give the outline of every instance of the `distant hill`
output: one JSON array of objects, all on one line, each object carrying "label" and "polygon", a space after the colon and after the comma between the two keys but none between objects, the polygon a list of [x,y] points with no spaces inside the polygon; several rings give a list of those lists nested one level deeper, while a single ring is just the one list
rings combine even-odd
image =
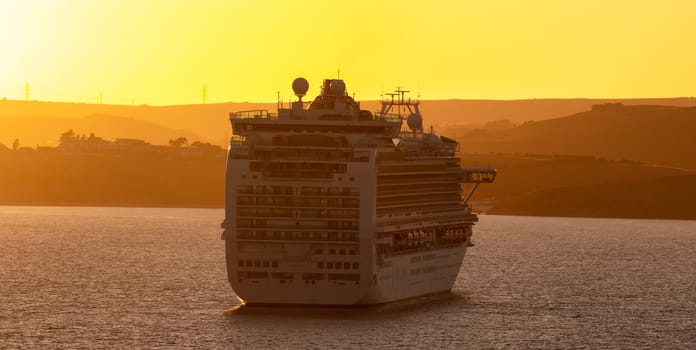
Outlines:
[{"label": "distant hill", "polygon": [[[156,124],[172,130],[184,130],[200,138],[196,140],[225,145],[231,133],[228,117],[230,112],[254,109],[267,109],[273,111],[277,108],[277,103],[227,103],[159,106],[137,105],[115,105],[29,101],[0,100],[0,126],[4,118],[11,117],[79,118],[91,115],[108,115],[136,119]],[[479,124],[499,120],[508,120],[513,123],[517,124],[531,120],[537,121],[580,112],[590,109],[592,105],[610,102],[621,102],[627,105],[655,104],[677,106],[696,106],[696,98],[669,98],[665,99],[545,99],[523,100],[438,100],[422,101],[421,108],[423,112],[426,126],[434,125],[439,128],[449,125]],[[32,135],[11,130],[4,130],[0,136],[0,143],[9,143],[16,138],[27,140],[27,144],[34,144]],[[379,110],[379,102],[374,100],[361,102],[361,108],[373,111]],[[53,134],[42,130],[46,124],[37,124],[30,127],[34,133]],[[149,137],[145,137],[147,141],[156,142]]]},{"label": "distant hill", "polygon": [[462,164],[466,167],[493,167],[499,171],[495,183],[480,185],[471,202],[475,210],[492,214],[517,215],[595,217],[656,218],[669,219],[696,219],[696,176],[696,172],[674,168],[654,166],[630,162],[620,162],[590,157],[498,154],[461,154]]},{"label": "distant hill", "polygon": [[607,217],[653,218],[696,220],[696,175],[686,175],[662,177],[638,181],[555,188],[551,188],[527,194],[520,197],[497,202],[488,212],[494,214],[546,216]]},{"label": "distant hill", "polygon": [[60,135],[64,132],[71,129],[77,134],[88,134],[92,133],[111,140],[118,138],[130,138],[141,139],[157,144],[167,144],[168,140],[183,136],[190,140],[200,140],[200,136],[188,130],[177,130],[165,127],[155,123],[132,118],[101,114],[94,114],[79,118],[24,116],[12,117],[8,116],[0,117],[0,142],[7,146],[11,144],[16,137],[22,146],[36,147],[36,145],[49,146],[57,146]]},{"label": "distant hill", "polygon": [[498,174],[494,183],[480,186],[472,200],[479,201],[500,201],[515,198],[535,192],[551,188],[555,188],[638,181],[671,176],[695,174],[691,171],[667,167],[653,166],[632,162],[620,162],[594,158],[595,157],[563,156],[499,154],[460,154],[462,167],[491,167],[497,170]]},{"label": "distant hill", "polygon": [[[221,145],[226,145],[231,134],[228,116],[231,111],[239,110],[275,108],[276,103],[234,103],[168,106],[126,105],[111,105],[95,104],[0,100],[0,126],[8,126],[0,130],[0,143],[8,143],[15,139],[26,140],[25,144],[55,145],[55,141],[43,137],[37,138],[36,134],[48,135],[54,138],[56,124],[73,128],[76,132],[83,133],[82,127],[70,125],[81,123],[78,119],[93,115],[107,115],[121,118],[129,125],[119,126],[117,119],[112,119],[109,128],[115,132],[123,129],[128,130],[128,134],[133,134],[132,121],[138,121],[147,125],[138,136],[149,142],[160,143],[164,134],[170,134],[161,130],[172,130],[191,140],[209,142]],[[108,137],[107,133],[99,131],[100,136]],[[98,131],[84,129],[86,133]],[[118,137],[130,137],[124,133]],[[149,136],[148,130],[156,132]],[[54,118],[62,119],[52,123]],[[7,119],[13,119],[9,125]],[[158,126],[160,130],[156,130],[153,126]]]},{"label": "distant hill", "polygon": [[0,205],[66,205],[89,206],[204,207],[220,207],[224,205],[225,151],[219,148],[210,154],[195,157],[175,156],[170,152],[163,154],[134,152],[93,154],[68,154],[56,151],[45,152],[35,151],[0,151],[0,163],[3,167],[0,177]]},{"label": "distant hill", "polygon": [[498,130],[476,129],[457,135],[462,151],[474,153],[486,153],[490,152],[580,155],[593,156],[618,160],[623,159],[663,165],[696,169],[696,136],[696,107],[646,106],[631,106],[610,105],[596,107],[592,110],[565,117],[525,123],[508,129]]}]

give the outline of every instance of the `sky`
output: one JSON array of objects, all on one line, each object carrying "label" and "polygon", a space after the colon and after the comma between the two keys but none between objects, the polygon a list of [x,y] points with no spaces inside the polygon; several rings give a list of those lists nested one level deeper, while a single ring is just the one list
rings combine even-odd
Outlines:
[{"label": "sky", "polygon": [[676,97],[696,95],[696,2],[688,0],[621,0],[433,1],[264,1],[211,1],[111,0],[89,1],[63,0],[0,0],[0,98],[24,99],[27,82],[31,100],[78,102],[97,102],[100,95],[103,103],[160,105],[202,103],[205,85],[207,102],[275,102],[278,94],[286,100],[292,97],[291,82],[296,76],[306,77],[310,83],[309,97],[317,94],[322,79],[340,76],[357,99],[372,100],[400,85],[425,99],[476,99]]}]

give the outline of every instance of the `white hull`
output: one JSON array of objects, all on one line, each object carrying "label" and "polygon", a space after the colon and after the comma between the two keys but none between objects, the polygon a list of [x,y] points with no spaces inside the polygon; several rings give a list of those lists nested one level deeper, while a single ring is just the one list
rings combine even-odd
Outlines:
[{"label": "white hull", "polygon": [[372,285],[365,297],[358,303],[363,304],[381,304],[436,293],[450,291],[459,273],[466,247],[464,246],[433,251],[414,253],[400,256],[385,260],[385,267],[379,269],[376,275],[376,284]]},{"label": "white hull", "polygon": [[[366,305],[387,303],[436,293],[449,291],[458,276],[462,260],[466,250],[466,244],[455,247],[415,252],[386,258],[382,262],[366,263],[372,267],[359,272],[359,280],[332,280],[329,274],[323,275],[322,279],[306,280],[302,277],[302,273],[297,273],[282,280],[271,275],[260,278],[239,279],[233,263],[228,265],[232,287],[241,300],[248,304],[341,305]],[[297,269],[305,269],[304,263],[297,263]],[[308,261],[307,265],[315,264]]]}]

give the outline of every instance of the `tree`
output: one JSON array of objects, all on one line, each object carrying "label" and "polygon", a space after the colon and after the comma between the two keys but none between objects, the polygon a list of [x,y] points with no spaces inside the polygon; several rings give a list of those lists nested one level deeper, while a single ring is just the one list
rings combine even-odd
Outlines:
[{"label": "tree", "polygon": [[171,139],[169,140],[169,144],[173,147],[180,147],[186,145],[188,142],[187,138],[183,137],[180,137],[176,139]]},{"label": "tree", "polygon": [[15,139],[12,145],[12,149],[15,151],[17,151],[19,147],[19,140],[17,139]]},{"label": "tree", "polygon": [[76,141],[76,136],[73,130],[71,129],[61,134],[60,139],[60,144],[67,144]]}]

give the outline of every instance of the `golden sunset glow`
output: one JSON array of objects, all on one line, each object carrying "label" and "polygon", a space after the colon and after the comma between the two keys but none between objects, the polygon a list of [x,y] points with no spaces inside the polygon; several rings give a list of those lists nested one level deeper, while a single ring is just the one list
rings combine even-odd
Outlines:
[{"label": "golden sunset glow", "polygon": [[338,75],[347,80],[349,91],[362,99],[377,99],[381,93],[400,85],[419,91],[423,99],[472,98],[501,99],[559,97],[654,97],[693,96],[696,89],[696,46],[691,43],[696,34],[694,1],[363,1],[200,1],[196,2],[148,1],[59,1],[5,1],[0,6],[0,98],[23,99],[25,83],[30,83],[30,99],[57,101],[96,102],[101,93],[104,104],[174,104],[201,103],[203,85],[207,87],[207,102],[240,101],[275,101],[276,90],[287,99],[291,96],[289,85],[294,76],[305,76],[310,82],[309,96],[316,95],[321,79]]}]

